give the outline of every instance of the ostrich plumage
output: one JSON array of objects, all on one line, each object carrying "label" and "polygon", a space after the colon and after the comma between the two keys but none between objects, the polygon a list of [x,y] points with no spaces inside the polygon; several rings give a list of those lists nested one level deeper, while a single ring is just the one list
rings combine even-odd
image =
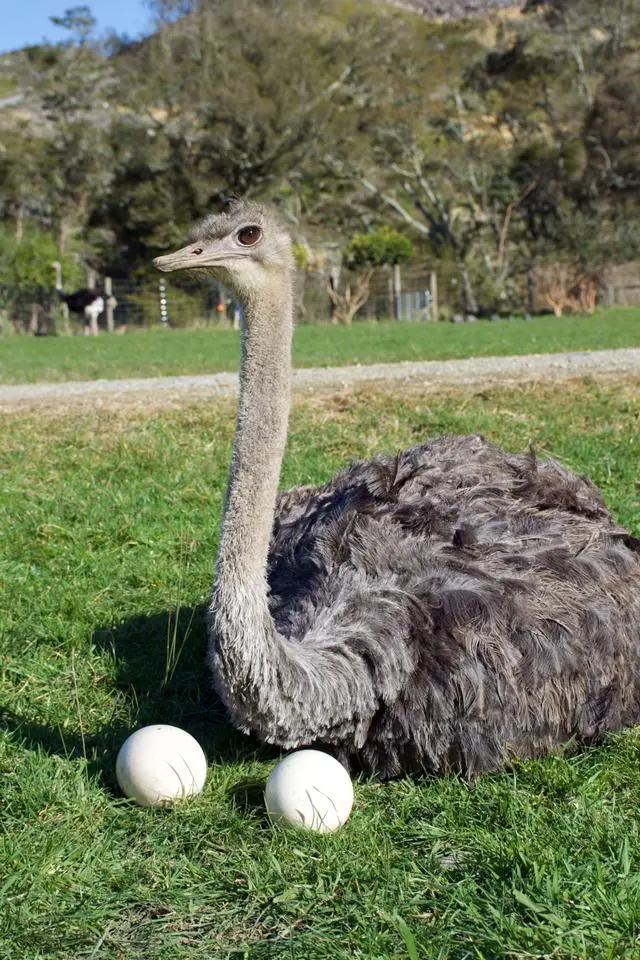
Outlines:
[{"label": "ostrich plumage", "polygon": [[614,522],[596,486],[552,460],[502,452],[478,436],[434,438],[401,454],[352,464],[324,486],[277,493],[290,401],[293,263],[289,237],[271,212],[253,204],[233,203],[228,212],[199,223],[185,248],[154,261],[161,270],[192,269],[213,274],[236,293],[244,308],[238,414],[209,619],[209,663],[215,686],[239,728],[287,748],[313,744],[327,746],[351,769],[364,769],[386,778],[413,771],[459,771],[471,775],[500,767],[514,758],[546,754],[568,741],[589,742],[603,734],[640,721],[640,542]]},{"label": "ostrich plumage", "polygon": [[60,297],[67,305],[70,311],[76,313],[83,315],[88,308],[96,312],[97,316],[104,310],[104,299],[102,294],[97,290],[93,288],[82,288],[70,294],[60,293]]},{"label": "ostrich plumage", "polygon": [[334,653],[367,691],[368,708],[351,743],[331,734],[343,760],[390,776],[416,768],[461,770],[470,775],[497,767],[510,757],[539,755],[576,736],[585,741],[640,719],[640,544],[612,521],[596,488],[551,460],[542,463],[533,455],[507,455],[477,436],[434,439],[396,456],[354,464],[321,489],[280,495],[269,558],[270,607],[279,633],[293,641],[332,643]]}]

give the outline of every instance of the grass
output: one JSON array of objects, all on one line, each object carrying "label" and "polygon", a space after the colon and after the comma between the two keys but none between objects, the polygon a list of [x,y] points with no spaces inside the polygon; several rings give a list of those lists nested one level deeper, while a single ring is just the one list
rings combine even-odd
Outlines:
[{"label": "grass", "polygon": [[[294,343],[294,361],[297,367],[303,367],[429,359],[571,351],[640,346],[640,309],[618,308],[598,312],[592,316],[557,319],[550,316],[467,325],[403,323],[357,323],[350,328],[321,325],[301,325],[296,331]],[[231,330],[156,330],[112,337],[36,338],[22,337],[0,340],[0,383],[77,380],[211,373],[237,369],[239,350],[238,334]]]},{"label": "grass", "polygon": [[[168,411],[23,414],[5,417],[0,435],[0,704],[1,833],[0,838],[0,957],[4,960],[158,960],[227,958],[231,960],[376,960],[536,958],[637,958],[640,947],[640,735],[632,730],[612,737],[596,748],[533,762],[468,785],[453,777],[357,783],[355,812],[343,831],[325,838],[270,827],[261,804],[261,788],[278,754],[231,731],[209,691],[202,663],[204,644],[203,607],[211,574],[232,425],[232,402],[217,400],[215,406],[199,403]],[[604,385],[588,380],[558,385],[423,394],[418,387],[354,391],[298,399],[293,415],[282,485],[322,482],[350,457],[405,446],[431,434],[478,431],[516,451],[531,443],[594,478],[620,521],[640,536],[639,472],[640,379]],[[196,735],[209,755],[210,773],[202,796],[171,811],[138,809],[118,796],[113,773],[116,750],[133,727],[155,721],[176,723]]]}]

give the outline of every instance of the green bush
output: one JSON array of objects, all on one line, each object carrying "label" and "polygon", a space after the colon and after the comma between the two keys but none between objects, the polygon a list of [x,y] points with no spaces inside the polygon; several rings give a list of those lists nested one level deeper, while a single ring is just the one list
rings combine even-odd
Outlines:
[{"label": "green bush", "polygon": [[53,264],[56,260],[61,263],[63,279],[68,287],[77,286],[83,282],[83,272],[76,255],[72,252],[63,256],[59,254],[54,238],[47,232],[35,229],[26,231],[21,238],[17,239],[14,233],[6,230],[0,230],[0,305],[9,307],[17,302],[31,300],[41,301],[51,296],[55,286],[55,276]]},{"label": "green bush", "polygon": [[382,226],[373,231],[366,233],[356,233],[344,251],[345,263],[350,269],[356,270],[371,267],[377,267],[389,264],[401,264],[410,261],[414,255],[414,247],[409,239],[394,229],[387,226]]}]

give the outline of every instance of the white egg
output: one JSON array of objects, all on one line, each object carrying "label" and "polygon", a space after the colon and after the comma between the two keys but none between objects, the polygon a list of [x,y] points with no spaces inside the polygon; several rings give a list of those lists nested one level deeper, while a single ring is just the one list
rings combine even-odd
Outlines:
[{"label": "white egg", "polygon": [[188,732],[170,725],[158,724],[139,729],[129,736],[120,748],[116,763],[116,776],[121,789],[125,795],[143,806],[162,805],[200,792],[204,785],[207,769],[206,757],[198,742]]},{"label": "white egg", "polygon": [[347,821],[352,808],[354,796],[352,781],[346,770],[336,759],[320,751],[308,749],[292,753],[279,762],[268,778],[265,790],[265,801],[268,812],[275,821],[283,822],[297,828],[304,828],[323,833],[335,831]]}]

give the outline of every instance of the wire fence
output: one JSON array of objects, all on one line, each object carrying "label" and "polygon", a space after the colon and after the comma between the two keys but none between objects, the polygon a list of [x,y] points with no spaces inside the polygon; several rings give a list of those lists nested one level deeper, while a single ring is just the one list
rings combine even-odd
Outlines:
[{"label": "wire fence", "polygon": [[[127,330],[160,327],[174,328],[239,327],[242,315],[240,306],[231,294],[212,279],[202,282],[153,274],[139,278],[114,278],[111,282],[113,310],[105,310],[99,318],[99,327],[121,333]],[[433,272],[412,268],[401,270],[380,268],[372,277],[369,296],[354,316],[354,320],[413,322],[428,322],[440,319],[475,319],[464,314],[456,304],[456,276],[446,271]],[[0,293],[0,334],[27,333],[38,335],[91,332],[85,316],[67,312],[55,290],[29,296],[18,290],[2,289]],[[326,276],[319,272],[300,272],[296,279],[296,321],[302,324],[337,323],[335,309],[329,294]],[[640,262],[609,268],[600,280],[597,302],[609,306],[640,306]],[[545,311],[543,275],[534,270],[528,292],[525,277],[519,285],[516,305],[506,312]],[[99,291],[109,287],[108,277],[95,285]],[[342,287],[352,279],[344,272],[341,278]]]},{"label": "wire fence", "polygon": [[[214,280],[188,281],[151,275],[140,279],[112,278],[111,288],[114,299],[113,314],[113,329],[117,334],[130,329],[161,327],[180,328],[225,327],[238,328],[241,320],[241,307],[234,297]],[[4,290],[2,298],[5,307],[0,306],[0,334],[13,332],[39,334],[89,332],[82,313],[65,315],[60,297],[54,291],[28,296],[17,290]],[[380,277],[374,276],[369,297],[357,314],[356,319],[371,320],[391,319],[420,321],[433,319],[428,275],[408,275],[402,290],[392,290],[387,275],[380,271]],[[329,296],[326,277],[318,273],[304,273],[300,271],[295,281],[297,322],[318,324],[335,322],[334,308]],[[106,309],[99,318],[99,328],[107,329]],[[104,291],[104,280],[96,284],[97,291]]]}]

